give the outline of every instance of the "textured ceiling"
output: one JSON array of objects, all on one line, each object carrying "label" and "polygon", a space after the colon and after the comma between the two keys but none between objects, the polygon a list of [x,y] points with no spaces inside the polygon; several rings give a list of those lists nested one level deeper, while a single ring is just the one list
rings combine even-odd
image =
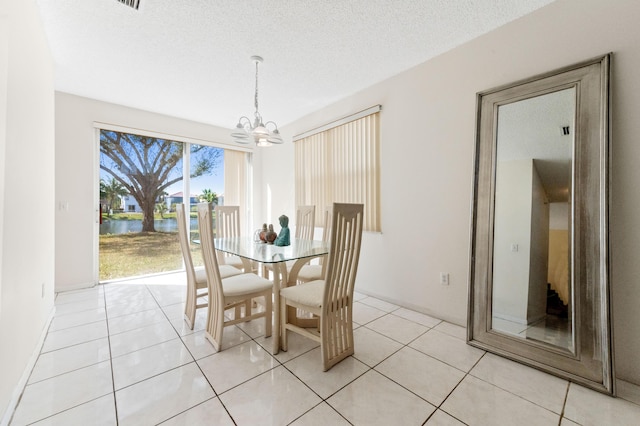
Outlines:
[{"label": "textured ceiling", "polygon": [[275,121],[281,126],[416,65],[548,4],[554,0],[184,0],[141,0],[137,11],[114,0],[37,0],[56,66],[55,90],[229,128],[234,126],[239,116],[253,114],[254,65],[249,58],[253,55],[264,56],[264,61],[259,70],[260,111],[265,119]]}]

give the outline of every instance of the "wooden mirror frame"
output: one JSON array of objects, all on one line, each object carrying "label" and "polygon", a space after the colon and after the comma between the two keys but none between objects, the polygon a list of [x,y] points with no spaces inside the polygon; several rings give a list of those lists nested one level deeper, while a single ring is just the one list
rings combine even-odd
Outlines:
[{"label": "wooden mirror frame", "polygon": [[[615,387],[609,281],[609,195],[610,191],[609,103],[610,54],[477,94],[477,120],[473,195],[467,341],[471,345],[547,372],[610,395],[615,395]],[[494,216],[497,139],[497,112],[499,106],[573,87],[576,91],[573,184],[571,210],[570,259],[575,350],[570,351],[542,342],[523,339],[492,329],[492,289]]]}]

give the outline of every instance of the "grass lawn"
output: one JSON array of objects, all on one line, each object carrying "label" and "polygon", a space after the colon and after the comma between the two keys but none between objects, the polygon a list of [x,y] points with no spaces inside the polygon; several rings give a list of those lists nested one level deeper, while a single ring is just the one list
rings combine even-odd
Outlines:
[{"label": "grass lawn", "polygon": [[[100,260],[99,275],[99,281],[177,270],[182,269],[182,258],[177,233],[159,232],[142,232],[113,235],[100,235],[99,244],[99,256]],[[193,246],[192,251],[192,256],[195,265],[202,265],[202,257],[198,246]]]}]

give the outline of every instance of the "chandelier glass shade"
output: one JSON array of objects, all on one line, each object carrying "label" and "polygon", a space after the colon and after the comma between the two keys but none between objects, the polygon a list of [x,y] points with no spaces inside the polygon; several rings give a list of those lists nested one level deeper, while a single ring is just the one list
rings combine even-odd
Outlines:
[{"label": "chandelier glass shade", "polygon": [[283,140],[278,130],[276,123],[272,121],[268,121],[264,123],[258,108],[258,66],[264,59],[259,56],[252,56],[251,59],[255,64],[256,68],[255,75],[255,84],[254,107],[255,105],[254,119],[252,120],[245,116],[240,117],[236,126],[231,135],[235,142],[241,144],[248,144],[253,141],[258,147],[267,147],[273,144],[282,144]]}]

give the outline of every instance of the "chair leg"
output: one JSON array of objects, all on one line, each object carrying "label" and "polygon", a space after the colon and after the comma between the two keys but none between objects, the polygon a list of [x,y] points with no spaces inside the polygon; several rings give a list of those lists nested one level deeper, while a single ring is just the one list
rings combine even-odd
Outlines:
[{"label": "chair leg", "polygon": [[250,316],[252,313],[252,308],[257,306],[257,305],[253,299],[247,299],[245,303],[245,316]]},{"label": "chair leg", "polygon": [[326,321],[321,323],[321,350],[323,361],[323,367],[325,372],[344,359],[354,354],[353,329],[351,315],[346,313],[349,319],[345,321],[341,318],[320,318]]},{"label": "chair leg", "polygon": [[211,342],[217,352],[221,350],[224,326],[224,310],[219,310],[216,306],[212,306],[209,302],[209,308],[205,338]]},{"label": "chair leg", "polygon": [[288,307],[286,304],[286,300],[284,297],[280,297],[280,321],[281,329],[280,333],[281,345],[281,349],[286,352],[288,349],[288,342],[287,329],[286,329],[288,314],[287,316]]},{"label": "chair leg", "polygon": [[272,311],[273,313],[272,293],[270,289],[268,293],[269,294],[265,294],[265,337],[270,337],[272,334]]},{"label": "chair leg", "polygon": [[193,294],[196,292],[191,288],[192,283],[186,283],[189,287],[187,291],[187,296],[185,306],[184,318],[188,325],[191,330],[193,330],[194,326],[196,310],[197,300],[197,294]]},{"label": "chair leg", "polygon": [[190,330],[194,330],[195,313],[195,309],[188,309],[186,306],[185,309],[184,319],[188,326]]}]

